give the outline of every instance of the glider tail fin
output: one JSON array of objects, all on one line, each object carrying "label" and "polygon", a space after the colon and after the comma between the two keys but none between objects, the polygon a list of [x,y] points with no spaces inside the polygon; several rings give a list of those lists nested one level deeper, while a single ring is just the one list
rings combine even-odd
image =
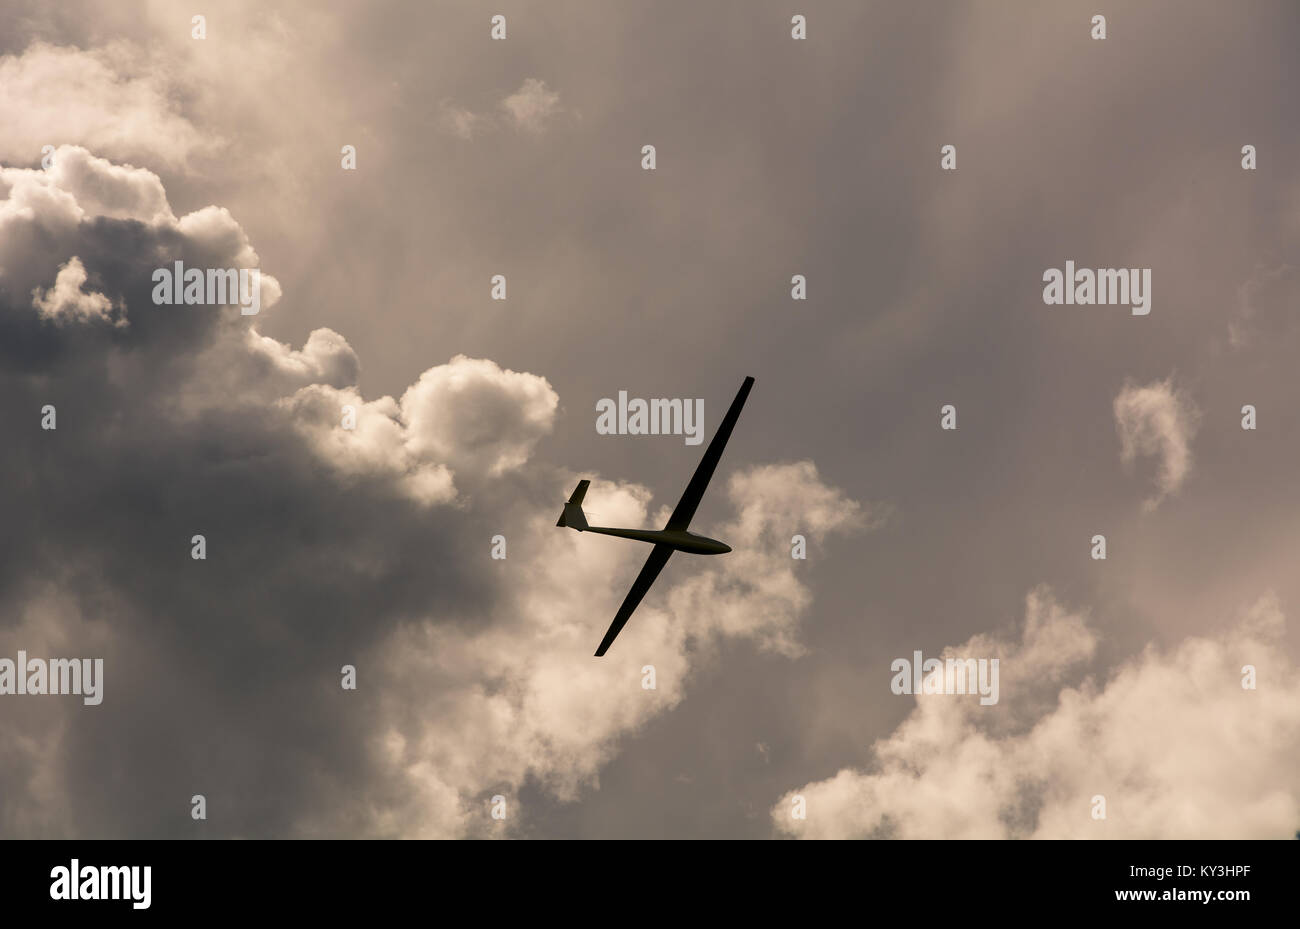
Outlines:
[{"label": "glider tail fin", "polygon": [[556,525],[558,527],[569,527],[581,532],[588,526],[581,504],[590,483],[590,480],[581,480],[566,504]]}]

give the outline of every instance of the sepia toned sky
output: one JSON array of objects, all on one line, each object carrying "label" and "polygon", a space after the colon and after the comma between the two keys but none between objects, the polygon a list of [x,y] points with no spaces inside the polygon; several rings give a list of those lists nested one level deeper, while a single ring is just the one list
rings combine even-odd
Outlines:
[{"label": "sepia toned sky", "polygon": [[[772,3],[372,3],[50,4],[5,0],[0,22],[0,656],[103,657],[104,701],[0,694],[0,835],[7,837],[856,837],[1287,838],[1300,829],[1300,494],[1300,256],[1299,10],[1289,3]],[[606,658],[591,655],[649,550],[637,543],[555,529],[562,502],[583,477],[593,524],[661,527],[703,451],[678,437],[597,435],[600,398],[703,398],[708,437],[745,376],[757,381],[692,529],[731,544],[729,556],[673,558]],[[153,305],[151,273],[172,263],[263,271],[263,309]],[[891,662],[915,652],[1000,660],[1001,699],[891,693]],[[1077,267],[1151,269],[1150,315],[1119,306],[1045,305],[1043,272]],[[791,39],[792,14],[807,16],[807,40]],[[339,428],[342,405],[359,410],[356,430]],[[807,536],[808,559],[791,558],[792,535]],[[956,146],[957,170],[940,169],[942,146]],[[807,300],[790,299],[794,274],[807,277]]]}]

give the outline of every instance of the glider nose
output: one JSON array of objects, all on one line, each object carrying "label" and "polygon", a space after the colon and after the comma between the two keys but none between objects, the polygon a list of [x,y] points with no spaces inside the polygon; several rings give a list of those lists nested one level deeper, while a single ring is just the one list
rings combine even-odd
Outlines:
[{"label": "glider nose", "polygon": [[728,553],[732,551],[731,547],[725,543],[718,543],[720,547],[720,553]]}]

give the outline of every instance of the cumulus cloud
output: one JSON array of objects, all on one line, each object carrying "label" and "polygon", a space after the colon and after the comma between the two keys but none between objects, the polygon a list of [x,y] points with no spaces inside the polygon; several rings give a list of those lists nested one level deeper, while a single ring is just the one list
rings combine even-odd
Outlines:
[{"label": "cumulus cloud", "polygon": [[323,328],[312,331],[303,347],[300,351],[249,328],[246,349],[266,361],[269,366],[290,378],[312,384],[324,384],[342,386],[355,384],[359,373],[359,359],[344,337],[331,329]]},{"label": "cumulus cloud", "polygon": [[[340,388],[312,382],[278,404],[291,414],[294,428],[307,437],[319,458],[349,476],[386,475],[397,480],[408,495],[422,504],[445,503],[455,498],[454,473],[462,473],[469,481],[481,476],[495,478],[526,463],[537,440],[550,431],[559,399],[544,377],[502,369],[492,361],[457,355],[447,364],[430,368],[397,400],[387,396],[367,403],[353,387]],[[317,330],[302,354],[266,337],[258,338],[276,365],[323,374],[322,356],[355,375],[355,357],[340,336],[327,330]],[[354,422],[344,425],[343,410],[349,409]]]},{"label": "cumulus cloud", "polygon": [[1154,509],[1165,497],[1177,493],[1191,470],[1192,462],[1190,443],[1199,426],[1199,412],[1189,398],[1174,388],[1171,378],[1142,386],[1126,383],[1113,402],[1113,410],[1121,446],[1121,462],[1130,467],[1139,456],[1152,456],[1159,462],[1155,479],[1157,494],[1144,502],[1144,508]]},{"label": "cumulus cloud", "polygon": [[402,416],[409,430],[409,443],[413,453],[448,462],[456,470],[474,471],[496,476],[524,464],[537,440],[550,430],[559,399],[544,377],[502,369],[489,359],[471,359],[459,354],[449,364],[429,369],[401,396]]},{"label": "cumulus cloud", "polygon": [[107,159],[91,155],[86,149],[74,146],[60,146],[53,155],[52,164],[44,175],[34,173],[25,176],[26,180],[38,182],[44,179],[50,187],[71,194],[82,211],[80,219],[100,217],[135,220],[148,224],[176,222],[161,182],[157,175],[146,169],[114,164]]},{"label": "cumulus cloud", "polygon": [[882,504],[863,505],[822,482],[813,461],[762,466],[732,476],[727,492],[736,506],[737,518],[723,528],[723,538],[737,540],[723,570],[701,574],[673,590],[672,608],[680,613],[699,617],[698,622],[713,632],[751,639],[760,648],[795,657],[804,652],[797,639],[796,620],[811,603],[811,592],[796,577],[797,562],[790,556],[791,536],[802,533],[813,547],[832,534],[853,530],[878,528],[888,516],[888,509]]},{"label": "cumulus cloud", "polygon": [[65,231],[79,223],[96,219],[132,220],[147,224],[175,222],[159,177],[148,170],[113,164],[77,146],[62,146],[53,153],[49,170],[37,170],[0,167],[0,181],[6,193],[5,201],[0,202],[0,230],[11,231],[21,223],[33,224],[50,232]]},{"label": "cumulus cloud", "polygon": [[[813,542],[869,524],[867,509],[822,482],[811,462],[744,469],[727,486],[734,516],[716,530],[736,551],[701,565],[681,556],[672,561],[608,654],[598,662],[589,657],[645,557],[646,549],[554,529],[555,508],[532,514],[525,532],[508,536],[517,594],[503,606],[507,615],[487,630],[428,623],[403,629],[380,647],[398,680],[387,700],[386,727],[375,736],[374,750],[404,774],[406,800],[400,815],[376,825],[379,834],[399,834],[414,827],[417,834],[442,837],[487,834],[495,825],[485,814],[489,797],[499,792],[512,800],[523,783],[535,781],[561,800],[575,800],[584,786],[598,786],[599,768],[613,756],[620,740],[683,700],[686,679],[720,637],[744,638],[782,653],[797,653],[796,633],[811,601],[811,591],[797,578],[789,552],[790,526],[797,523]],[[613,525],[640,526],[649,521],[650,494],[639,486],[595,480],[586,501]],[[433,687],[437,695],[410,708],[402,696],[415,686]],[[654,691],[641,688],[645,665],[653,665],[658,683]],[[555,486],[555,499],[569,487]]]},{"label": "cumulus cloud", "polygon": [[[1000,658],[1002,702],[985,708],[976,696],[916,695],[916,708],[893,733],[874,743],[875,764],[869,771],[848,770],[789,792],[771,810],[777,831],[801,837],[994,838],[1287,838],[1293,833],[1300,810],[1300,790],[1293,775],[1300,758],[1300,682],[1283,648],[1284,617],[1276,597],[1266,594],[1247,608],[1221,637],[1187,639],[1166,651],[1151,645],[1100,682],[1089,676],[1071,686],[1062,682],[1082,675],[1099,639],[1086,617],[1062,607],[1045,588],[1027,597],[1024,628],[1017,641],[980,635],[943,656]],[[797,794],[806,798],[807,820],[792,819],[792,800]],[[1244,665],[1257,669],[1258,690],[1242,688]],[[1095,796],[1105,797],[1106,819],[1094,819]]]},{"label": "cumulus cloud", "polygon": [[[535,784],[562,801],[598,786],[599,771],[629,734],[682,700],[685,681],[720,637],[748,639],[761,648],[794,655],[811,593],[792,567],[788,537],[797,530],[815,547],[831,534],[871,525],[877,515],[822,482],[812,462],[750,468],[726,485],[734,516],[716,530],[737,549],[718,560],[677,558],[604,660],[590,656],[648,550],[555,529],[556,504],[574,480],[570,469],[531,458],[558,413],[558,396],[545,377],[460,355],[423,372],[399,397],[364,398],[357,384],[361,361],[342,333],[317,328],[299,348],[264,335],[234,308],[154,306],[151,271],[175,258],[196,266],[257,265],[257,253],[229,211],[211,206],[176,219],[157,176],[65,146],[51,171],[3,169],[0,208],[0,351],[14,351],[0,369],[0,412],[9,423],[26,421],[48,401],[60,411],[56,434],[33,428],[14,437],[41,466],[0,483],[10,534],[0,538],[0,614],[27,618],[0,628],[0,651],[93,648],[105,661],[105,701],[93,710],[56,700],[0,719],[0,832],[9,835],[189,835],[188,808],[158,799],[206,794],[210,835],[489,835],[485,799],[500,791],[517,807],[523,785]],[[587,496],[615,524],[644,525],[651,495],[642,487],[597,480]],[[131,327],[51,326],[47,318],[100,310],[126,306]],[[487,552],[493,531],[507,536],[509,556],[498,563]],[[357,668],[358,690],[339,687],[343,664]],[[658,689],[639,687],[645,663],[657,667]],[[207,559],[189,557],[195,534],[207,540]],[[460,495],[457,483],[496,492]]]},{"label": "cumulus cloud", "polygon": [[[307,438],[316,455],[340,474],[355,478],[372,477],[396,481],[407,496],[424,505],[449,502],[456,497],[453,472],[442,462],[413,453],[409,445],[409,434],[398,403],[388,396],[367,403],[354,388],[337,389],[324,384],[313,384],[278,402],[289,414],[294,428]],[[345,412],[355,421],[350,425],[344,425]]]},{"label": "cumulus cloud", "polygon": [[[79,258],[74,256],[60,268],[53,287],[43,292],[38,288],[33,291],[33,305],[41,316],[61,325],[76,322],[95,320],[111,321],[112,302],[101,293],[82,290],[89,276]],[[120,326],[128,325],[125,317],[121,316],[113,324]]]},{"label": "cumulus cloud", "polygon": [[23,164],[40,160],[44,145],[81,144],[116,159],[145,158],[168,167],[183,168],[192,153],[204,145],[204,138],[173,104],[175,96],[164,75],[147,69],[150,57],[122,42],[91,50],[57,46],[37,41],[20,54],[0,55],[0,124],[6,128],[0,136],[0,160]]},{"label": "cumulus cloud", "polygon": [[[62,299],[70,312],[102,314],[102,300],[91,294],[73,298],[70,288],[84,284],[83,276],[130,273],[131,279],[118,282],[124,293],[118,304],[126,318],[157,319],[161,313],[176,313],[175,307],[152,307],[151,275],[156,268],[169,268],[178,259],[190,267],[259,268],[260,260],[243,230],[226,209],[210,206],[176,218],[159,177],[147,169],[115,164],[78,146],[59,146],[48,170],[0,168],[0,264],[5,288],[14,294],[55,284],[43,301],[56,301],[43,314],[51,317]],[[262,310],[272,308],[282,293],[276,277],[259,271]],[[115,236],[139,246],[123,256],[115,252]],[[116,264],[116,268],[97,267],[101,261]],[[189,311],[192,320],[200,318],[203,311]]]}]

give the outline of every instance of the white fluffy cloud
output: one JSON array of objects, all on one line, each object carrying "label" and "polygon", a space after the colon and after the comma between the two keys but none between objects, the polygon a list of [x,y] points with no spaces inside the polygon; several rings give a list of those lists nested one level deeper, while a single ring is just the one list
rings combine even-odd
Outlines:
[{"label": "white fluffy cloud", "polygon": [[359,359],[344,337],[331,329],[323,328],[312,331],[302,350],[296,350],[274,339],[261,335],[250,327],[247,337],[247,350],[262,358],[273,368],[289,377],[308,384],[318,383],[339,386],[355,384],[359,373]]},{"label": "white fluffy cloud", "polygon": [[402,416],[409,430],[409,443],[412,453],[445,461],[458,471],[481,472],[493,477],[524,464],[537,440],[550,431],[559,399],[545,378],[501,368],[492,361],[457,355],[447,364],[426,370],[401,398]]},{"label": "white fluffy cloud", "polygon": [[[450,502],[456,495],[453,472],[443,462],[422,457],[412,452],[409,443],[410,436],[397,402],[388,395],[367,403],[353,387],[339,389],[322,384],[311,384],[277,403],[287,412],[291,426],[305,437],[318,457],[344,476],[355,478],[371,478],[394,482],[405,495],[424,505]],[[346,406],[350,407],[355,417],[355,427],[346,429],[342,422]]]},{"label": "white fluffy cloud", "polygon": [[697,628],[706,628],[711,632],[752,639],[761,648],[795,657],[804,651],[797,639],[797,619],[811,603],[811,592],[796,578],[798,562],[791,557],[791,536],[801,534],[815,547],[831,534],[850,530],[878,528],[888,513],[882,505],[864,506],[822,482],[813,461],[761,466],[731,476],[727,492],[736,505],[737,519],[725,527],[723,539],[738,540],[722,571],[702,573],[673,589],[671,607],[681,616],[697,616]]},{"label": "white fluffy cloud", "polygon": [[[224,208],[209,206],[176,219],[159,176],[146,169],[115,164],[78,146],[59,146],[48,170],[0,168],[0,267],[10,288],[30,291],[53,283],[57,265],[66,277],[65,288],[80,274],[96,270],[85,266],[85,255],[76,261],[82,271],[68,270],[68,263],[77,256],[57,253],[60,247],[72,247],[84,226],[101,219],[135,221],[146,225],[157,250],[151,257],[159,267],[170,266],[171,260],[181,257],[157,245],[168,236],[190,254],[222,267],[257,268],[261,261],[241,227]],[[282,295],[278,279],[264,272],[260,274],[262,310],[270,309]],[[123,309],[129,319],[130,306]]]},{"label": "white fluffy cloud", "polygon": [[[984,707],[975,696],[916,695],[916,708],[892,734],[875,743],[876,763],[870,771],[843,770],[833,777],[790,791],[772,808],[772,821],[779,832],[805,837],[838,838],[879,835],[907,838],[1287,838],[1300,822],[1300,789],[1294,773],[1300,760],[1300,678],[1281,646],[1285,622],[1277,599],[1267,594],[1247,609],[1221,638],[1188,638],[1169,651],[1150,646],[1100,683],[1088,676],[1074,686],[1062,686],[1093,654],[1098,637],[1082,616],[1064,610],[1044,589],[1028,596],[1024,629],[1017,643],[980,635],[943,656],[1001,658],[1001,703]],[[1257,668],[1258,690],[1242,689],[1243,665]],[[807,800],[806,821],[790,816],[795,794]],[[1093,797],[1105,797],[1106,819],[1093,819]]]},{"label": "white fluffy cloud", "polygon": [[1199,413],[1189,398],[1174,389],[1171,378],[1143,386],[1127,383],[1114,400],[1113,409],[1121,446],[1121,461],[1129,466],[1140,456],[1154,456],[1159,462],[1156,478],[1157,494],[1145,501],[1144,507],[1154,509],[1164,498],[1177,492],[1191,471],[1192,463],[1190,443],[1199,425]]},{"label": "white fluffy cloud", "polygon": [[54,152],[49,170],[41,170],[0,167],[0,180],[7,197],[0,204],[0,231],[14,232],[19,223],[33,223],[45,230],[63,230],[78,223],[101,217],[134,220],[148,224],[175,222],[160,179],[149,170],[114,164],[78,146],[61,146]]},{"label": "white fluffy cloud", "polygon": [[[551,430],[559,399],[545,378],[501,368],[492,361],[457,355],[446,364],[427,369],[398,401],[386,396],[367,403],[354,388],[312,382],[277,404],[289,413],[293,427],[306,437],[317,455],[341,473],[355,477],[385,477],[395,479],[409,497],[423,504],[444,503],[455,498],[454,475],[464,475],[466,479],[495,478],[526,463],[537,440]],[[334,332],[318,329],[301,354],[265,336],[257,338],[276,366],[320,374],[325,367],[355,371],[351,348]],[[346,429],[342,420],[344,406],[352,409],[356,425]]]},{"label": "white fluffy cloud", "polygon": [[[328,329],[314,330],[300,350],[258,333],[253,323],[226,313],[213,340],[195,349],[187,381],[173,385],[176,411],[191,415],[200,409],[235,408],[242,403],[273,404],[320,458],[343,475],[391,480],[407,495],[424,504],[447,502],[455,498],[454,473],[492,478],[523,465],[536,443],[552,426],[559,399],[544,377],[499,368],[493,361],[458,356],[423,373],[400,397],[366,401],[355,388],[361,364],[343,335]],[[176,218],[159,177],[148,170],[115,164],[76,146],[61,146],[48,170],[0,168],[0,270],[11,289],[29,288],[36,314],[60,324],[115,317],[125,327],[132,309],[84,287],[91,276],[82,259],[72,254],[54,269],[60,243],[71,249],[86,226],[101,218],[144,223],[155,252],[148,260],[164,268],[183,251],[191,261],[226,267],[256,267],[261,263],[245,232],[225,208],[209,206]],[[280,284],[272,275],[261,273],[262,307],[271,308],[281,296]],[[342,428],[342,406],[351,405],[357,412],[356,429]],[[180,312],[213,312],[206,308],[186,308]]]},{"label": "white fluffy cloud", "polygon": [[149,57],[120,42],[93,51],[34,42],[22,54],[0,56],[0,153],[0,160],[18,163],[38,162],[45,145],[81,144],[115,159],[146,158],[169,167],[183,168],[191,154],[203,144],[203,137],[175,108],[166,79],[148,68]]},{"label": "white fluffy cloud", "polygon": [[[111,321],[112,302],[102,293],[82,290],[89,276],[79,258],[74,255],[59,271],[53,287],[46,291],[37,288],[33,293],[33,305],[41,316],[60,324],[94,320]],[[121,327],[126,325],[125,317],[119,317],[115,324]]]}]

